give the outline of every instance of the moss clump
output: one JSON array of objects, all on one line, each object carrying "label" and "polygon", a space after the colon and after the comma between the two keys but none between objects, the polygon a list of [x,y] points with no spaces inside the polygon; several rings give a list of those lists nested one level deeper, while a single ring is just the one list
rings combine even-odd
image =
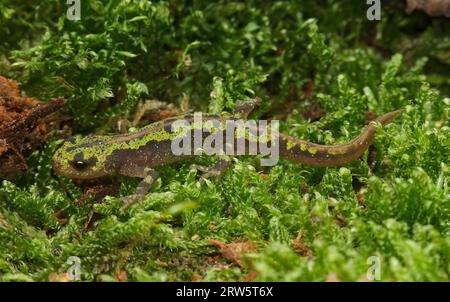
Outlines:
[{"label": "moss clump", "polygon": [[[400,108],[406,109],[398,121],[378,131],[374,144],[376,151],[342,168],[314,168],[282,162],[269,170],[261,169],[253,157],[239,158],[219,182],[198,183],[189,162],[160,168],[161,178],[144,201],[124,211],[117,199],[110,197],[93,209],[104,216],[91,231],[84,228],[93,208],[88,202],[78,206],[73,203],[83,193],[67,179],[59,179],[51,171],[50,160],[59,142],[52,136],[45,147],[27,158],[30,169],[14,183],[3,181],[0,188],[0,280],[44,281],[70,267],[69,256],[81,258],[81,280],[125,280],[152,281],[190,280],[199,276],[205,280],[246,280],[252,270],[256,270],[256,281],[366,280],[373,255],[381,262],[381,281],[448,281],[450,272],[450,204],[448,188],[450,149],[448,118],[450,83],[449,48],[450,24],[444,19],[431,19],[419,11],[407,16],[399,4],[383,5],[381,22],[367,21],[365,1],[288,1],[263,4],[259,1],[233,2],[136,1],[107,0],[83,2],[80,22],[66,20],[65,9],[58,1],[48,1],[34,13],[32,6],[9,1],[0,5],[0,72],[20,81],[26,94],[44,100],[63,95],[67,100],[66,114],[73,120],[73,133],[79,134],[115,132],[114,121],[127,116],[145,97],[178,104],[188,102],[191,109],[216,112],[231,111],[238,100],[258,96],[264,98],[263,106],[252,114],[256,117],[283,119],[279,131],[321,144],[334,144],[354,138],[364,125],[367,112],[380,114]],[[258,250],[245,258],[243,270],[222,259],[213,258],[218,249],[207,244],[209,238],[232,243],[246,238],[259,246]],[[130,194],[136,188],[137,180],[123,178],[120,194]],[[306,113],[317,105],[327,113],[312,123]],[[201,157],[196,163],[211,164],[215,159]]]}]

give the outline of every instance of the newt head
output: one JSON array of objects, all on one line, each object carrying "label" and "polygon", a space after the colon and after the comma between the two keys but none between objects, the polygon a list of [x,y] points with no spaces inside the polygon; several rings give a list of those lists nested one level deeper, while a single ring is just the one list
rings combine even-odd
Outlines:
[{"label": "newt head", "polygon": [[55,153],[52,159],[52,165],[55,172],[60,175],[73,179],[90,179],[103,177],[112,174],[106,168],[106,157],[108,145],[105,139],[99,136],[100,137],[90,137],[82,138],[80,137],[67,139]]}]

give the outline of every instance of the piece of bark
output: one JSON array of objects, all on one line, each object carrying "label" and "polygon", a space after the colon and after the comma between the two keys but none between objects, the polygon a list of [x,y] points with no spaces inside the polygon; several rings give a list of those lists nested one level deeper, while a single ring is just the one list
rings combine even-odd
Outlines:
[{"label": "piece of bark", "polygon": [[20,95],[19,87],[16,82],[0,76],[0,179],[14,180],[19,174],[28,168],[25,157],[42,145],[46,141],[48,133],[55,124],[56,116],[52,114],[57,111],[64,105],[64,99],[54,99],[50,102],[46,104],[42,104],[35,99]]},{"label": "piece of bark", "polygon": [[406,13],[411,14],[415,10],[419,10],[423,11],[427,14],[432,17],[439,17],[444,16],[450,19],[450,0],[407,0]]}]

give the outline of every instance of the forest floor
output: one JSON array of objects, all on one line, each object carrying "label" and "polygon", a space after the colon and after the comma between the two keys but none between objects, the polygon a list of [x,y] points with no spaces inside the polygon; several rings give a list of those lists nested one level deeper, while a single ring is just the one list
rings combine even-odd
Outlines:
[{"label": "forest floor", "polygon": [[[79,266],[82,281],[359,281],[450,281],[450,201],[448,188],[450,149],[449,120],[450,90],[450,21],[434,7],[414,7],[415,1],[383,1],[379,20],[368,20],[365,1],[297,0],[287,1],[168,1],[110,0],[82,2],[79,21],[68,20],[66,5],[56,0],[48,0],[37,6],[35,1],[2,0],[0,4],[0,127],[0,281],[68,281]],[[373,117],[401,108],[405,112],[393,123],[378,131],[373,145],[362,158],[342,167],[318,168],[281,161],[274,167],[260,167],[258,157],[238,157],[221,180],[199,184],[197,173],[189,169],[191,163],[211,165],[216,158],[203,157],[159,169],[161,177],[143,201],[123,210],[117,197],[133,193],[140,179],[123,177],[109,184],[77,184],[53,172],[50,159],[65,137],[76,135],[123,133],[157,120],[185,112],[232,112],[237,101],[256,97],[262,97],[263,105],[250,115],[254,119],[280,119],[280,131],[313,142],[332,145],[351,140]]]}]

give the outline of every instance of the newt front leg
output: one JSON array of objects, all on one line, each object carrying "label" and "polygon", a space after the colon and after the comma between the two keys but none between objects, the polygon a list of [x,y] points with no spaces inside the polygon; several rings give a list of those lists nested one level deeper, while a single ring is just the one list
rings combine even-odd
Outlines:
[{"label": "newt front leg", "polygon": [[150,168],[145,168],[144,171],[146,175],[143,179],[138,185],[135,193],[131,195],[123,197],[121,199],[124,208],[127,208],[135,202],[143,200],[153,185],[155,181],[159,178],[159,173],[156,171]]}]

